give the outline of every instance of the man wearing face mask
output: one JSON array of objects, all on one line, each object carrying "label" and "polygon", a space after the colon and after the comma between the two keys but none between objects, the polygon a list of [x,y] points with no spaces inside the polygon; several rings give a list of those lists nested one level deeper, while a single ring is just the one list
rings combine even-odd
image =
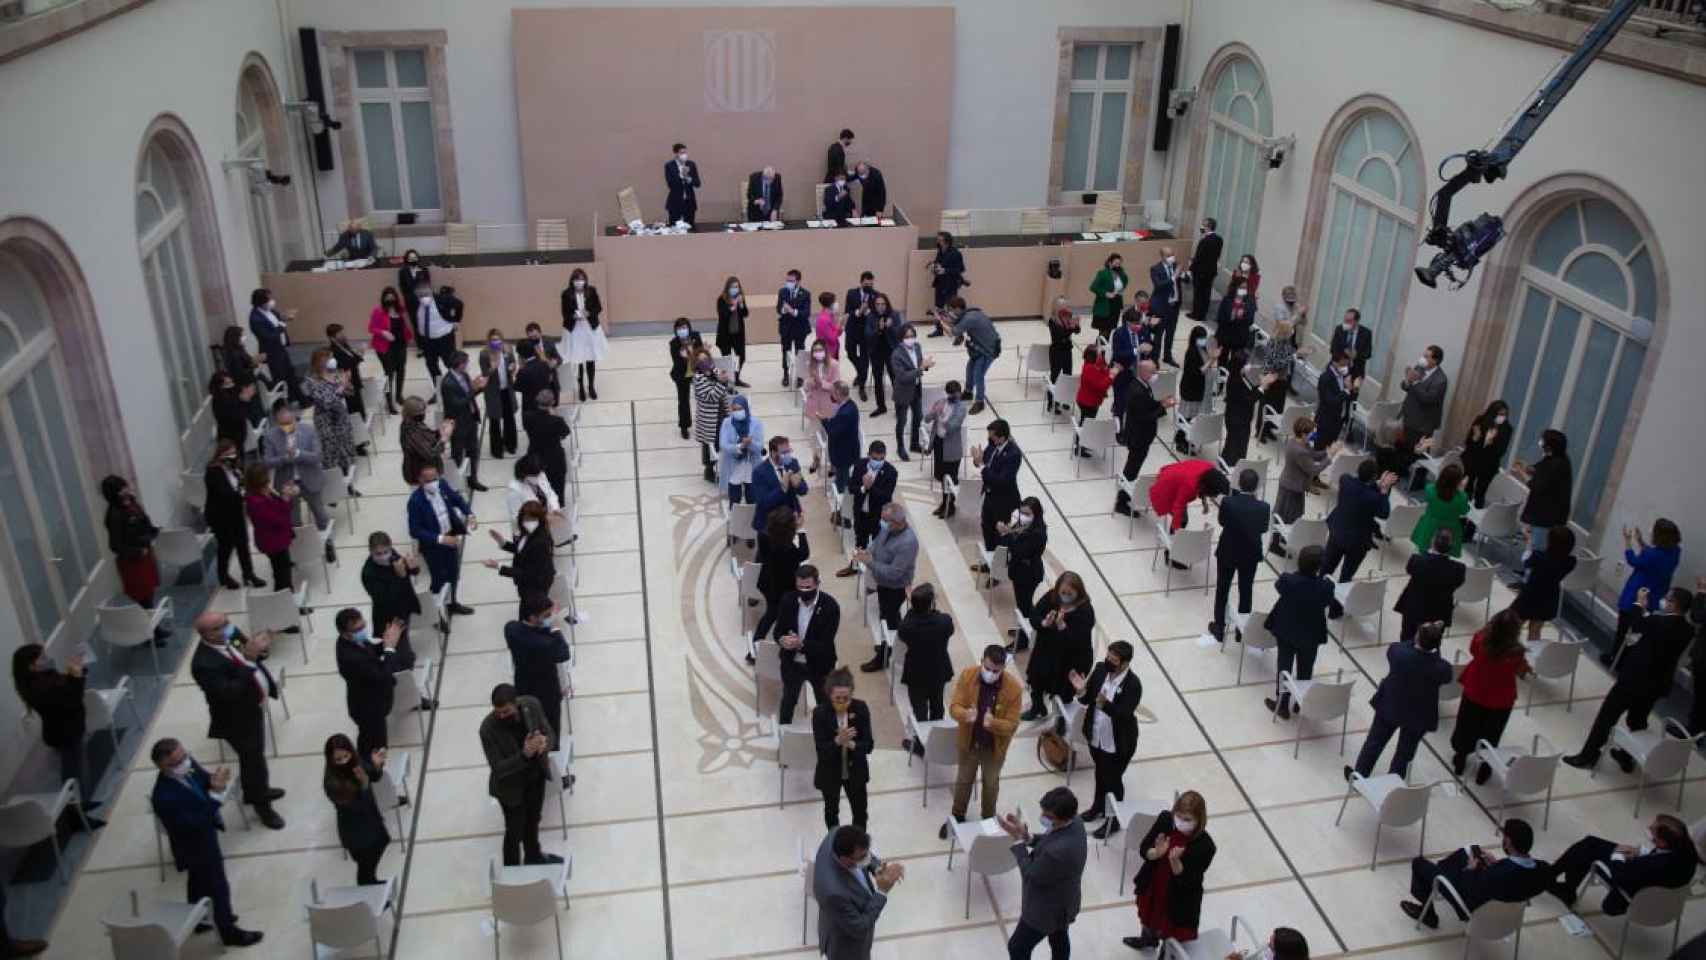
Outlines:
[{"label": "man wearing face mask", "polygon": [[1020,916],[1007,945],[1009,960],[1024,960],[1031,957],[1036,946],[1047,939],[1053,959],[1062,960],[1070,955],[1069,928],[1081,910],[1082,878],[1087,856],[1084,821],[1077,816],[1078,800],[1068,787],[1054,787],[1040,799],[1040,820],[1045,832],[1032,836],[1028,825],[1015,814],[1002,815],[997,822],[1013,841],[1010,850],[1018,866],[1022,885]]},{"label": "man wearing face mask", "polygon": [[518,446],[516,420],[517,409],[515,386],[520,364],[516,354],[498,330],[494,328],[488,331],[488,342],[479,355],[481,374],[479,381],[484,392],[492,459],[498,459],[515,453]]},{"label": "man wearing face mask", "polygon": [[[922,399],[922,375],[934,366],[934,358],[923,355],[916,332],[902,321],[899,344],[890,355],[888,365],[893,381],[894,399],[896,416],[895,431],[897,454],[902,461],[909,461],[908,450],[921,454],[920,431],[923,414]],[[906,442],[906,424],[911,421],[910,442]]]},{"label": "man wearing face mask", "polygon": [[1113,403],[1111,411],[1117,420],[1124,416],[1125,404],[1139,364],[1152,356],[1154,347],[1144,337],[1146,316],[1142,309],[1135,305],[1124,310],[1121,324],[1114,329],[1109,341],[1110,362],[1113,367]]},{"label": "man wearing face mask", "polygon": [[[1124,421],[1124,440],[1128,453],[1122,473],[1127,486],[1135,484],[1155,438],[1159,422],[1178,401],[1174,394],[1159,399],[1154,392],[1159,376],[1156,364],[1153,360],[1142,360],[1137,366],[1135,379],[1126,394]],[[1122,488],[1118,493],[1113,513],[1128,516],[1141,507],[1133,504],[1129,492]]]},{"label": "man wearing face mask", "polygon": [[272,383],[288,383],[290,399],[294,402],[301,403],[295,369],[288,352],[289,337],[286,328],[286,320],[279,315],[277,303],[269,289],[262,288],[252,291],[249,330],[257,339],[259,351],[266,360]]},{"label": "man wearing face mask", "polygon": [[768,166],[749,175],[746,193],[746,218],[747,222],[781,221],[784,194],[782,178],[773,166]]},{"label": "man wearing face mask", "polygon": [[884,382],[890,371],[893,353],[902,330],[908,329],[904,315],[893,309],[886,294],[878,292],[874,297],[872,312],[868,319],[866,334],[867,339],[866,348],[870,376],[876,397],[876,406],[871,415],[875,417],[887,412]]},{"label": "man wearing face mask", "polygon": [[430,574],[430,590],[435,594],[448,585],[451,589],[448,611],[457,615],[471,615],[474,610],[456,601],[456,588],[460,578],[463,540],[478,524],[468,504],[454,488],[440,479],[437,468],[428,463],[418,472],[419,484],[409,497],[407,507],[410,535],[417,541],[419,553],[425,561]]},{"label": "man wearing face mask", "polygon": [[391,537],[385,531],[374,531],[368,538],[369,556],[361,569],[361,582],[371,601],[369,623],[387,624],[394,620],[401,621],[404,626],[390,661],[393,672],[412,668],[415,663],[415,655],[410,641],[409,626],[411,619],[423,611],[412,579],[421,569],[418,558],[405,556],[395,550]]},{"label": "man wearing face mask", "polygon": [[[914,580],[919,544],[915,532],[911,530],[905,506],[897,501],[886,504],[882,509],[879,528],[868,549],[858,549],[851,555],[854,562],[864,564],[871,574],[876,587],[879,614],[883,622],[892,630],[899,630],[901,607]],[[873,658],[861,666],[861,671],[869,673],[882,670],[892,653],[887,643],[878,643]]]},{"label": "man wearing face mask", "polygon": [[536,407],[536,401],[541,391],[550,390],[554,396],[560,395],[558,369],[562,362],[558,353],[547,344],[545,351],[533,350],[515,372],[513,383],[516,400],[515,404],[517,412],[523,416]]},{"label": "man wearing face mask", "polygon": [[[878,532],[879,518],[884,507],[893,499],[898,479],[898,472],[894,466],[886,461],[886,444],[880,440],[874,440],[869,444],[867,456],[856,462],[853,468],[850,481],[852,487],[855,546],[863,549]],[[837,577],[851,577],[858,571],[851,562],[837,573]]]},{"label": "man wearing face mask", "polygon": [[666,215],[669,225],[684,221],[690,228],[695,224],[697,207],[696,190],[702,184],[696,163],[690,160],[686,145],[678,142],[672,145],[673,158],[665,164],[664,171],[667,186]]},{"label": "man wearing face mask", "polygon": [[[1022,685],[1017,677],[1005,670],[1008,656],[1002,644],[990,644],[983,649],[980,663],[963,669],[955,681],[948,712],[958,725],[958,767],[953,795],[952,814],[954,822],[964,822],[975,778],[981,777],[981,819],[995,818],[999,793],[999,775],[1011,740],[1018,727],[1022,704]],[[939,839],[947,839],[950,825],[945,821],[938,832]]]},{"label": "man wearing face mask", "polygon": [[822,219],[835,220],[839,226],[846,226],[848,220],[854,216],[854,202],[848,187],[847,174],[843,171],[835,174],[832,180],[823,188]]},{"label": "man wearing face mask", "polygon": [[530,592],[521,599],[521,619],[505,624],[504,638],[511,657],[517,694],[538,699],[548,728],[550,750],[558,749],[564,695],[558,665],[569,661],[571,654],[563,633],[557,626],[556,605],[546,594]]},{"label": "man wearing face mask", "polygon": [[[972,448],[971,454],[974,466],[980,468],[983,486],[983,502],[981,510],[981,530],[984,549],[993,552],[1001,534],[996,524],[1009,520],[1021,501],[1018,485],[1018,475],[1024,456],[1011,436],[1009,424],[1002,418],[988,424],[986,446]],[[979,572],[989,572],[980,568]]]},{"label": "man wearing face mask", "polygon": [[1401,413],[1402,433],[1397,443],[1400,450],[1410,447],[1436,432],[1442,423],[1444,402],[1448,386],[1448,378],[1442,368],[1443,349],[1436,345],[1428,345],[1419,358],[1417,365],[1407,369],[1400,385],[1405,394]]},{"label": "man wearing face mask", "polygon": [[1360,310],[1352,308],[1345,310],[1342,324],[1334,329],[1329,346],[1329,354],[1334,357],[1342,353],[1349,357],[1349,377],[1359,381],[1364,376],[1367,364],[1372,356],[1372,332],[1360,324]]},{"label": "man wearing face mask", "polygon": [[782,386],[803,386],[803,371],[796,371],[790,380],[790,366],[794,353],[805,349],[806,340],[812,329],[811,307],[814,295],[801,284],[802,275],[798,269],[789,269],[776,296],[776,304],[782,367]]},{"label": "man wearing face mask", "polygon": [[1317,451],[1325,451],[1336,442],[1350,416],[1351,406],[1361,382],[1360,377],[1354,373],[1354,364],[1349,355],[1335,349],[1331,362],[1321,373],[1317,382],[1317,411],[1315,437],[1312,446]]},{"label": "man wearing face mask", "polygon": [[551,772],[549,727],[542,706],[536,698],[518,694],[515,687],[507,683],[494,686],[491,696],[492,711],[482,721],[478,733],[489,768],[488,793],[497,801],[502,811],[505,827],[502,843],[502,861],[504,866],[558,864],[564,862],[560,856],[543,851],[539,835],[546,781]]},{"label": "man wearing face mask", "polygon": [[819,907],[818,937],[820,953],[830,960],[869,960],[873,946],[875,926],[887,902],[889,892],[904,877],[904,867],[899,862],[881,862],[870,852],[871,838],[860,826],[841,826],[831,831],[820,845],[813,861],[812,897]]},{"label": "man wearing face mask", "polygon": [[773,436],[765,443],[766,455],[752,470],[749,495],[754,505],[754,536],[761,536],[766,527],[770,513],[779,508],[797,515],[801,513],[800,498],[810,490],[791,447],[791,442],[787,436]]},{"label": "man wearing face mask", "polygon": [[[483,491],[488,488],[478,481],[478,466],[480,454],[479,434],[481,418],[478,396],[490,385],[486,377],[470,378],[468,371],[469,359],[467,352],[456,350],[448,356],[449,368],[440,385],[446,422],[454,424],[450,438],[450,454],[453,459],[467,462],[466,474],[471,491]],[[497,432],[494,428],[494,446],[499,446]],[[482,366],[487,363],[482,350]],[[494,449],[494,457],[499,456],[501,451]]]},{"label": "man wearing face mask", "polygon": [[1218,276],[1219,262],[1223,249],[1223,238],[1216,232],[1217,224],[1215,218],[1205,218],[1200,228],[1199,238],[1194,246],[1190,266],[1190,279],[1192,287],[1192,305],[1187,315],[1191,320],[1200,320],[1206,317],[1214,283]]},{"label": "man wearing face mask", "polygon": [[802,686],[810,681],[816,700],[824,700],[823,682],[835,667],[837,659],[835,644],[840,614],[838,603],[820,590],[819,571],[814,564],[801,564],[795,574],[794,589],[782,596],[771,636],[780,646],[783,691],[778,709],[778,722],[783,725],[791,724]]},{"label": "man wearing face mask", "polygon": [[192,903],[207,897],[212,903],[213,922],[224,945],[246,947],[262,941],[262,933],[238,928],[218,838],[224,827],[221,810],[231,777],[228,768],[220,767],[210,774],[196,762],[176,739],[164,738],[153,743],[149,755],[158,772],[150,795],[151,807],[168,838],[176,870],[187,873],[187,897]]},{"label": "man wearing face mask", "polygon": [[[403,299],[403,306],[413,328],[418,344],[421,332],[418,326],[418,306],[417,291],[422,288],[431,288],[431,276],[430,269],[421,263],[420,255],[416,250],[410,249],[404,252],[404,264],[398,269],[397,286]],[[420,345],[424,356],[424,344]]]},{"label": "man wearing face mask", "polygon": [[1443,878],[1456,894],[1436,897],[1433,902],[1448,904],[1464,923],[1483,904],[1489,902],[1526,902],[1546,891],[1548,880],[1557,873],[1550,865],[1531,856],[1534,829],[1525,821],[1512,817],[1502,823],[1500,833],[1503,856],[1492,855],[1473,843],[1436,862],[1419,855],[1411,860],[1410,900],[1399,902],[1403,913],[1431,929],[1437,929],[1440,917],[1428,900],[1435,889],[1435,878]]},{"label": "man wearing face mask", "polygon": [[271,787],[264,747],[266,699],[279,697],[275,681],[262,662],[270,650],[272,635],[266,631],[246,638],[223,613],[208,611],[197,616],[192,625],[200,641],[192,657],[191,674],[207,701],[210,719],[207,737],[227,741],[237,756],[244,800],[254,806],[258,820],[273,830],[283,829],[284,822],[271,805],[286,794],[284,790]]},{"label": "man wearing face mask", "polygon": [[1173,249],[1168,245],[1161,248],[1161,259],[1150,268],[1151,288],[1150,311],[1161,319],[1161,362],[1174,367],[1180,365],[1173,359],[1172,348],[1180,309],[1179,270]]},{"label": "man wearing face mask", "polygon": [[434,388],[429,404],[437,397],[437,385],[442,373],[442,364],[456,349],[457,327],[443,307],[430,287],[422,286],[416,290],[416,324],[420,334],[422,350]]},{"label": "man wearing face mask", "polygon": [[844,299],[844,355],[854,366],[856,375],[852,385],[857,391],[861,401],[867,400],[866,382],[869,369],[868,349],[870,318],[874,311],[877,294],[874,284],[874,274],[870,270],[861,273],[859,286],[848,290]]},{"label": "man wearing face mask", "polygon": [[1649,821],[1641,845],[1619,844],[1591,835],[1573,843],[1557,861],[1547,869],[1549,891],[1572,910],[1583,882],[1595,863],[1604,863],[1608,867],[1613,887],[1605,896],[1601,909],[1609,916],[1620,916],[1629,909],[1628,898],[1649,887],[1682,888],[1690,884],[1698,864],[1698,857],[1685,823],[1674,816],[1659,814]]},{"label": "man wearing face mask", "polygon": [[[1670,692],[1680,658],[1693,639],[1693,626],[1688,617],[1694,596],[1683,587],[1672,588],[1664,595],[1656,612],[1649,612],[1654,603],[1648,588],[1639,588],[1632,607],[1624,613],[1633,619],[1630,635],[1612,665],[1616,678],[1594,718],[1586,740],[1578,753],[1564,758],[1563,762],[1579,769],[1593,769],[1618,719],[1624,719],[1629,731],[1647,730],[1651,709]],[[1610,752],[1613,759],[1626,774],[1634,773],[1636,766],[1632,755],[1615,745]]]},{"label": "man wearing face mask", "polygon": [[337,667],[346,684],[346,708],[358,731],[356,745],[359,756],[371,756],[374,750],[388,747],[387,722],[392,709],[395,687],[395,673],[389,662],[393,658],[404,628],[404,621],[395,619],[387,624],[382,634],[374,635],[358,608],[349,607],[337,612],[334,621],[338,636],[335,645]]},{"label": "man wearing face mask", "polygon": [[[275,486],[280,489],[293,484],[300,490],[299,501],[306,503],[317,529],[324,531],[331,519],[322,499],[324,480],[320,439],[313,423],[299,422],[294,412],[282,404],[274,409],[273,424],[261,436],[261,462],[273,472]],[[301,516],[293,503],[293,516]]]}]

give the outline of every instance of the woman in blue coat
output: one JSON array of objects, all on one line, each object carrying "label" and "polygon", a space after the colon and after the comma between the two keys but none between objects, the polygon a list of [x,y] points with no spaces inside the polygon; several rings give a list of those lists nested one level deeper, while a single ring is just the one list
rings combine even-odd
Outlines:
[{"label": "woman in blue coat", "polygon": [[753,470],[764,457],[766,439],[762,422],[752,414],[748,398],[742,395],[732,395],[729,402],[729,412],[719,427],[719,475],[731,504],[753,502],[750,488]]}]

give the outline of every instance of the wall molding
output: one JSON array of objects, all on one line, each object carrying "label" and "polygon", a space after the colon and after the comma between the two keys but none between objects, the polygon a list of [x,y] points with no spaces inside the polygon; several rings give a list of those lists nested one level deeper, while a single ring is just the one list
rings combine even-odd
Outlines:
[{"label": "wall molding", "polygon": [[148,0],[82,0],[77,3],[70,4],[37,14],[0,28],[0,63],[4,63],[75,35],[152,1]]}]

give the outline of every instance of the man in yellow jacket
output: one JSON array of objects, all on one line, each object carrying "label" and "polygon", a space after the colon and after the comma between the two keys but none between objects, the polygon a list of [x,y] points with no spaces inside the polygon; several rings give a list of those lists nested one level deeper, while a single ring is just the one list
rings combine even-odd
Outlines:
[{"label": "man in yellow jacket", "polygon": [[[999,776],[1009,744],[1018,727],[1022,703],[1022,685],[1017,677],[1005,671],[1007,652],[1001,644],[991,644],[985,648],[979,665],[966,668],[957,676],[948,713],[958,724],[958,767],[953,798],[953,819],[964,822],[975,775],[981,771],[982,787],[981,814],[984,819],[995,817],[999,788]],[[946,839],[949,826],[945,821],[938,836]]]}]

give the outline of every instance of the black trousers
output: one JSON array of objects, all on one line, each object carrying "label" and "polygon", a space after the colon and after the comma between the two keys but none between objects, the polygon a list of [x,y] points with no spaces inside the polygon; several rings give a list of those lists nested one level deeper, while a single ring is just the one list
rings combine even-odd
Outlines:
[{"label": "black trousers", "polygon": [[1342,567],[1339,571],[1338,582],[1345,583],[1353,580],[1361,564],[1370,550],[1370,546],[1346,547],[1335,538],[1329,537],[1323,549],[1321,576],[1332,576],[1335,569]]},{"label": "black trousers", "polygon": [[985,549],[991,551],[995,549],[1000,535],[995,526],[996,522],[1009,522],[1013,511],[1019,505],[1015,502],[1008,502],[1000,500],[992,501],[986,490],[980,516],[982,541]]},{"label": "black trousers", "polygon": [[1046,939],[1049,944],[1051,960],[1069,960],[1071,949],[1068,927],[1047,933],[1030,926],[1021,919],[1015,926],[1008,942],[1008,960],[1028,960],[1033,954],[1035,947]]},{"label": "black trousers", "polygon": [[1198,320],[1204,319],[1209,310],[1213,284],[1215,278],[1213,274],[1200,275],[1194,273],[1190,274],[1192,289],[1191,307],[1188,313],[1190,318]]},{"label": "black trousers", "polygon": [[1388,772],[1403,776],[1413,759],[1425,732],[1417,728],[1404,728],[1385,720],[1377,712],[1355,763],[1355,770],[1365,777],[1371,776],[1374,767],[1394,733],[1399,737]]},{"label": "black trousers", "polygon": [[883,622],[892,630],[898,630],[901,617],[901,608],[906,598],[906,589],[899,587],[889,587],[877,586],[876,591],[879,613]]},{"label": "black trousers", "polygon": [[851,809],[852,821],[853,826],[863,829],[867,823],[867,783],[844,780],[838,786],[821,790],[824,802],[824,819],[827,828],[832,831],[840,825],[840,795],[845,789]]},{"label": "black trousers", "polygon": [[217,575],[222,578],[227,576],[230,560],[233,553],[237,556],[242,574],[245,580],[254,578],[254,570],[247,529],[227,530],[216,527],[212,531],[215,536],[217,547]]},{"label": "black trousers", "polygon": [[1153,311],[1161,317],[1161,344],[1163,357],[1170,360],[1174,357],[1172,347],[1178,323],[1178,304],[1168,305],[1163,304],[1157,309]]},{"label": "black trousers", "polygon": [[1280,641],[1276,649],[1276,694],[1285,695],[1277,675],[1280,671],[1290,671],[1294,679],[1303,680],[1312,679],[1315,661],[1320,648],[1320,644],[1310,644],[1299,646]]},{"label": "black trousers", "polygon": [[[849,332],[844,335],[844,346],[843,355],[855,368],[856,374],[852,386],[863,387],[866,382],[869,363],[864,336]],[[863,326],[863,319],[857,319],[853,322]]]},{"label": "black trousers", "polygon": [[1464,696],[1460,701],[1454,728],[1450,739],[1454,757],[1465,757],[1474,753],[1478,740],[1486,740],[1490,745],[1497,747],[1512,712],[1511,708],[1491,708],[1476,703]]},{"label": "black trousers", "polygon": [[[897,448],[915,451],[921,449],[920,434],[922,415],[922,385],[915,385],[913,393],[909,401],[902,403],[897,398],[895,406],[895,435]],[[905,427],[909,420],[911,424],[910,443],[903,447]]]},{"label": "black trousers", "polygon": [[684,430],[688,429],[693,425],[691,405],[691,384],[689,380],[679,379],[673,381],[675,386],[677,405],[677,416],[678,428]]},{"label": "black trousers", "polygon": [[505,827],[502,845],[503,866],[513,866],[522,864],[524,855],[527,861],[538,861],[542,855],[539,834],[545,787],[544,777],[534,777],[525,789],[521,804],[513,806],[506,804],[501,804]]},{"label": "black trousers", "polygon": [[1048,357],[1050,368],[1049,379],[1052,384],[1060,375],[1071,375],[1072,347],[1070,342],[1063,344],[1051,343],[1048,350]]},{"label": "black trousers", "polygon": [[270,563],[274,590],[289,590],[293,588],[293,570],[292,561],[288,550],[275,553],[270,553],[266,555]]},{"label": "black trousers", "polygon": [[784,376],[789,376],[792,356],[795,351],[805,349],[808,331],[803,329],[796,334],[791,334],[784,329],[780,331],[780,344],[782,368]]},{"label": "black trousers", "polygon": [[907,689],[909,700],[915,719],[922,721],[941,720],[944,716],[943,685],[935,684],[928,685],[934,689],[929,689],[909,684]]},{"label": "black trousers", "polygon": [[870,383],[875,392],[877,410],[885,410],[887,406],[885,392],[885,380],[889,375],[889,360],[892,353],[892,347],[879,348],[868,345],[867,350]]},{"label": "black trousers", "polygon": [[501,402],[497,404],[487,403],[487,415],[491,454],[494,459],[515,453],[518,447],[515,394],[510,390],[500,391]]},{"label": "black trousers", "polygon": [[456,349],[454,333],[435,338],[422,340],[422,349],[429,374],[434,384],[434,393],[436,394],[437,383],[442,374],[441,363],[447,366],[451,355]]},{"label": "black trousers", "polygon": [[[1411,865],[1410,895],[1417,903],[1426,903],[1436,877],[1442,875],[1455,887],[1459,887],[1458,880],[1469,865],[1469,856],[1464,850],[1459,849],[1436,863],[1420,856],[1412,858]],[[1449,904],[1462,922],[1469,920],[1450,897],[1442,897],[1439,902]]]},{"label": "black trousers", "polygon": [[1608,740],[1613,727],[1619,719],[1625,717],[1628,728],[1637,731],[1646,730],[1650,712],[1657,698],[1645,689],[1637,688],[1634,682],[1619,679],[1608,692],[1592,723],[1587,739],[1584,743],[1581,752],[1596,757]]},{"label": "black trousers", "polygon": [[1019,615],[1029,622],[1034,612],[1034,603],[1037,591],[1043,579],[1043,570],[1040,561],[1034,568],[1028,565],[1017,568],[1009,567],[1015,605]]},{"label": "black trousers", "polygon": [[[264,716],[256,719],[253,733],[234,738],[227,738],[225,742],[231,747],[236,756],[239,767],[239,778],[244,801],[260,808],[269,807],[270,776],[265,753]],[[262,706],[257,705],[256,711],[265,710]]]},{"label": "black trousers", "polygon": [[[1227,465],[1236,465],[1238,461],[1246,457],[1252,432],[1253,410],[1248,408],[1241,410],[1235,420],[1229,406],[1225,423],[1225,438],[1222,444],[1221,458]],[[1241,376],[1241,372],[1233,370],[1232,375]]]},{"label": "black trousers", "polygon": [[1404,612],[1401,616],[1400,629],[1400,641],[1407,643],[1412,642],[1421,625],[1427,622],[1425,618],[1419,615]]},{"label": "black trousers", "polygon": [[730,347],[726,349],[719,346],[719,355],[726,356],[732,354],[738,357],[738,364],[737,371],[744,368],[746,361],[746,343],[744,331],[730,338]]},{"label": "black trousers", "polygon": [[[450,452],[452,459],[467,462],[466,474],[470,482],[478,482],[478,464],[480,456],[479,436],[477,423],[464,426],[459,423],[450,438]],[[495,420],[492,432],[494,446],[493,457],[501,456],[500,450],[496,449],[499,441]]]},{"label": "black trousers", "polygon": [[[1288,391],[1288,384],[1286,380],[1282,379],[1277,381],[1263,392],[1261,401],[1264,407],[1271,409],[1276,415],[1284,412]],[[1273,429],[1266,426],[1265,421],[1261,431],[1264,438],[1271,438],[1275,435]]]},{"label": "black trousers", "polygon": [[232,909],[230,889],[221,854],[219,859],[188,865],[186,898],[192,905],[204,897],[211,900],[213,908],[213,921],[222,936],[230,936],[237,928],[235,916]]},{"label": "black trousers", "polygon": [[407,348],[399,345],[378,355],[386,378],[386,392],[394,403],[401,403],[404,398],[404,380],[407,358]]},{"label": "black trousers", "polygon": [[[1589,835],[1575,842],[1552,864],[1550,877],[1556,878],[1561,873],[1563,885],[1573,892],[1580,886],[1596,861],[1608,861],[1618,845],[1613,842],[1596,836]],[[1622,915],[1627,909],[1627,901],[1620,895],[1614,892],[1607,895],[1602,905],[1606,914],[1613,916]]]},{"label": "black trousers", "polygon": [[546,696],[537,691],[531,691],[532,695],[538,698],[545,717],[549,735],[550,749],[554,751],[558,749],[560,741],[560,728],[562,724],[562,706],[564,698],[560,692],[555,696]]},{"label": "black trousers", "polygon": [[813,695],[819,702],[823,702],[823,692],[822,683],[828,673],[818,674],[811,672],[807,665],[797,663],[783,650],[784,656],[781,665],[781,672],[783,683],[783,691],[778,710],[779,721],[783,726],[793,723],[794,709],[799,700],[802,686],[808,682],[811,684]]},{"label": "black trousers", "polygon": [[[1466,469],[1467,493],[1471,502],[1476,508],[1485,509],[1486,496],[1492,482],[1499,472],[1497,462],[1486,466],[1478,466],[1472,471]],[[1537,546],[1544,547],[1544,543]]]},{"label": "black trousers", "polygon": [[351,717],[357,728],[356,752],[358,757],[370,757],[375,749],[388,747],[388,717],[381,715],[371,715],[362,717]]},{"label": "black trousers", "polygon": [[1092,745],[1089,750],[1094,769],[1094,796],[1088,811],[1095,813],[1109,812],[1104,805],[1107,797],[1110,793],[1118,800],[1124,800],[1123,775],[1131,759],[1131,754],[1101,751]]},{"label": "black trousers", "polygon": [[357,868],[357,885],[377,885],[380,881],[377,875],[377,867],[383,857],[388,844],[382,844],[368,849],[347,849]]},{"label": "black trousers", "polygon": [[1627,609],[1619,610],[1616,625],[1612,650],[1614,654],[1622,648],[1631,629],[1638,619],[1634,606]]},{"label": "black trousers", "polygon": [[1236,575],[1239,591],[1238,612],[1244,614],[1251,613],[1254,576],[1259,565],[1259,561],[1240,566],[1223,561],[1217,561],[1217,575],[1211,616],[1216,638],[1223,638],[1226,621],[1225,610],[1233,580]]}]

